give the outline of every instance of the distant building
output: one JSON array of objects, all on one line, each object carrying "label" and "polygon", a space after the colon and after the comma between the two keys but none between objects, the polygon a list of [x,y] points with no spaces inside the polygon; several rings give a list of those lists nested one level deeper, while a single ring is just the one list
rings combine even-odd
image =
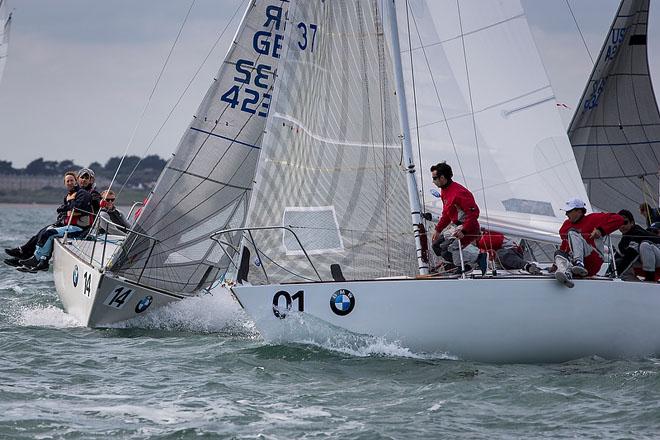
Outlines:
[{"label": "distant building", "polygon": [[[62,176],[56,175],[22,175],[0,174],[0,190],[5,191],[29,191],[40,190],[46,188],[63,188],[63,180]],[[107,187],[109,180],[102,178],[97,178],[96,183],[97,187],[100,188]]]}]

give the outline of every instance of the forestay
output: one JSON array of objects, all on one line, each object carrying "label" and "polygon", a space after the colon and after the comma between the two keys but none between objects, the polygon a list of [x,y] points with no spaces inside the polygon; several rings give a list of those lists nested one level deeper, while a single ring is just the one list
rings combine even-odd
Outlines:
[{"label": "forestay", "polygon": [[304,247],[322,279],[330,279],[330,264],[339,264],[346,279],[366,279],[383,276],[413,275],[417,268],[405,174],[401,164],[402,151],[391,56],[383,35],[381,2],[370,0],[305,1],[292,8],[290,30],[265,137],[248,224],[255,227],[275,225],[290,227],[302,242],[302,249],[291,233],[282,230],[254,231],[255,249],[246,241],[253,257],[249,281],[253,283],[266,282],[264,271],[270,283],[285,281],[319,279],[302,252]]},{"label": "forestay", "polygon": [[[208,237],[213,233],[223,229],[244,226],[271,97],[275,74],[282,52],[288,1],[258,0],[250,2],[233,44],[190,126],[184,134],[173,158],[169,161],[137,223],[137,230],[154,238],[149,239],[133,234],[129,235],[121,252],[113,260],[112,271],[148,286],[185,294],[204,288],[232,267],[229,260],[235,256],[236,248],[229,246],[224,249]],[[239,238],[237,233],[222,238],[238,246]]]},{"label": "forestay", "polygon": [[7,0],[0,0],[0,81],[1,81],[7,59],[9,40],[9,35],[11,24],[11,13],[8,12]]},{"label": "forestay", "polygon": [[658,175],[660,152],[660,116],[649,72],[647,53],[647,29],[649,10],[649,0],[623,0],[620,5],[569,128],[569,133],[577,161],[589,196],[594,206],[602,210],[616,212],[624,207],[638,216],[638,205],[642,202],[657,203]]},{"label": "forestay", "polygon": [[[405,2],[401,2],[399,17],[409,21],[400,25],[401,41],[412,41],[412,59],[404,44],[402,57],[407,70],[408,98],[411,118],[417,115],[419,130],[413,136],[415,142],[419,136],[424,194],[425,204],[436,210],[442,209],[441,200],[430,195],[431,182],[429,168],[433,164],[446,160],[453,167],[456,180],[472,190],[481,209],[480,223],[486,227],[493,227],[528,238],[554,241],[564,215],[560,209],[568,198],[577,196],[586,200],[586,195],[565,130],[558,114],[555,97],[534,43],[522,8],[518,0],[487,2],[445,0],[437,1],[410,0],[410,11],[405,10]],[[411,127],[415,128],[416,121],[411,121]]]}]

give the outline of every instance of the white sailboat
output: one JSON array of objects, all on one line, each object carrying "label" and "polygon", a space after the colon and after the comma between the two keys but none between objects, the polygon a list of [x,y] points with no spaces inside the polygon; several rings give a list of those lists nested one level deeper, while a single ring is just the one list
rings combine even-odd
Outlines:
[{"label": "white sailboat", "polygon": [[[183,136],[174,156],[168,163],[134,227],[125,238],[99,236],[96,241],[61,239],[55,243],[53,268],[56,288],[66,311],[87,326],[97,327],[128,319],[201,292],[227,271],[236,252],[233,248],[224,248],[210,238],[215,231],[244,226],[253,180],[281,52],[288,2],[276,1],[256,1],[249,4],[237,33],[217,76],[202,102],[193,120]],[[240,233],[229,234],[224,239],[239,245]]]},{"label": "white sailboat", "polygon": [[[402,62],[410,54],[400,52],[394,3],[363,0],[291,3],[276,85],[256,174],[246,228],[232,228],[213,235],[222,244],[224,236],[242,230],[244,238],[238,283],[230,289],[267,340],[307,340],[307,327],[333,331],[337,337],[355,332],[399,341],[405,347],[432,353],[449,353],[464,359],[503,362],[557,362],[590,355],[609,357],[632,356],[660,352],[660,297],[657,285],[606,279],[578,280],[574,289],[566,289],[550,278],[521,276],[473,278],[415,279],[415,273],[425,267],[408,225],[412,210],[413,223],[418,223],[419,203],[407,110]],[[485,4],[460,0],[456,2],[411,2],[410,15],[418,22],[426,21],[429,26],[410,26],[414,49],[425,68],[407,68],[428,75],[417,93],[418,125],[424,167],[443,159],[455,165],[456,178],[475,190],[482,208],[481,224],[536,239],[554,237],[561,222],[561,202],[573,196],[586,197],[572,151],[556,110],[554,96],[532,40],[522,8],[517,0]]]},{"label": "white sailboat", "polygon": [[12,14],[8,12],[7,0],[0,0],[0,81],[1,81],[6,63],[8,54],[9,38],[11,24]]},{"label": "white sailboat", "polygon": [[660,115],[649,71],[647,48],[648,21],[650,0],[622,0],[618,9],[572,120],[568,132],[588,195],[594,206],[600,210],[616,212],[621,209],[627,209],[638,216],[639,203],[646,202],[653,205],[658,204],[658,173],[660,169]]}]

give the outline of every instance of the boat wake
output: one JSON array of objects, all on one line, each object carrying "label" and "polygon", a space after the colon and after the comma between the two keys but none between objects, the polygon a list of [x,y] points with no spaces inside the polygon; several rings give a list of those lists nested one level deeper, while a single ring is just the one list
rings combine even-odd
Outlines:
[{"label": "boat wake", "polygon": [[65,328],[82,327],[83,325],[74,318],[66,313],[60,308],[50,305],[46,306],[22,307],[17,311],[15,321],[18,326],[29,327],[44,327]]},{"label": "boat wake", "polygon": [[174,331],[184,331],[198,333],[223,333],[231,336],[248,337],[257,337],[258,333],[255,329],[253,324],[233,298],[227,293],[223,291],[217,291],[213,294],[208,294],[184,299],[153,311],[143,316],[111,325],[112,328],[135,328]]},{"label": "boat wake", "polygon": [[268,327],[264,333],[270,335],[267,343],[274,345],[299,344],[311,345],[327,350],[357,357],[396,357],[418,359],[459,359],[446,353],[433,354],[417,353],[404,346],[398,341],[385,338],[355,333],[346,330],[332,325],[311,315],[297,312],[289,312],[285,319],[280,320],[266,319],[259,323],[260,327]]}]

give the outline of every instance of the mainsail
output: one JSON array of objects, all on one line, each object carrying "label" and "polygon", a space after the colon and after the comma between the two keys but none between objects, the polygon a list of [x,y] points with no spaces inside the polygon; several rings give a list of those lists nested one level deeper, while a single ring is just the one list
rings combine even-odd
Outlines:
[{"label": "mainsail", "polygon": [[384,276],[414,274],[417,268],[405,174],[401,161],[402,150],[391,55],[383,33],[381,2],[374,0],[297,2],[290,12],[290,34],[285,44],[285,54],[280,64],[280,75],[264,141],[248,223],[250,227],[282,226],[290,228],[301,241],[302,248],[292,233],[282,230],[260,230],[252,232],[256,249],[246,240],[255,264],[262,267],[250,272],[250,282],[262,283],[266,273],[270,282],[319,279],[302,252],[304,248],[323,279],[330,279],[331,264],[338,264],[347,279],[367,279]]},{"label": "mainsail", "polygon": [[623,208],[629,209],[634,215],[638,215],[638,205],[642,202],[657,203],[658,175],[660,164],[660,116],[649,72],[647,52],[647,30],[649,11],[649,0],[623,0],[620,5],[575,113],[568,131],[577,161],[592,204],[600,210],[616,212]]},{"label": "mainsail", "polygon": [[560,209],[568,198],[586,196],[569,142],[556,107],[556,100],[533,40],[519,0],[507,0],[495,2],[410,0],[402,3],[401,9],[407,2],[411,6],[397,15],[402,18],[409,17],[408,22],[400,24],[401,42],[411,40],[412,54],[407,51],[401,56],[407,67],[410,90],[407,94],[411,118],[417,114],[418,121],[410,121],[413,128],[418,125],[418,132],[413,134],[414,142],[419,135],[425,204],[432,209],[441,210],[441,200],[430,195],[431,182],[429,168],[433,164],[446,160],[454,169],[455,179],[472,190],[481,209],[480,224],[487,227],[496,227],[522,237],[554,241],[564,216]]},{"label": "mainsail", "polygon": [[8,8],[6,0],[0,0],[0,81],[1,81],[5,66],[8,54],[9,35],[11,24],[11,13],[8,13]]},{"label": "mainsail", "polygon": [[[232,267],[230,259],[234,259],[237,247],[224,248],[208,237],[216,231],[244,226],[275,79],[282,50],[289,1],[258,0],[250,2],[234,41],[220,69],[217,80],[211,86],[188,129],[184,134],[173,158],[169,161],[136,225],[141,234],[131,233],[110,266],[114,273],[148,286],[188,295],[206,287]],[[222,238],[238,245],[240,232]]]}]

